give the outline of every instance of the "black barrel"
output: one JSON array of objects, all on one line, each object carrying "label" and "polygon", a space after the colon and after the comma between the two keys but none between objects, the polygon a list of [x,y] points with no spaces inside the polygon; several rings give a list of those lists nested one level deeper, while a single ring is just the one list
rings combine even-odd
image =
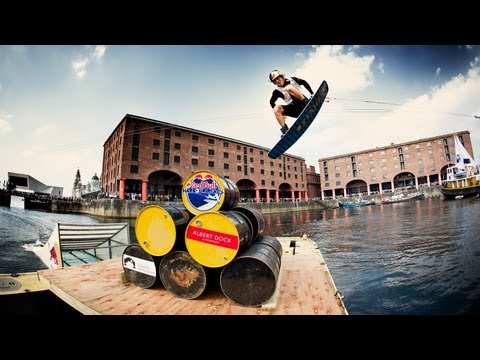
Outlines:
[{"label": "black barrel", "polygon": [[220,177],[223,182],[224,182],[224,186],[226,190],[226,194],[228,191],[228,196],[226,196],[225,200],[221,209],[222,210],[227,210],[232,209],[238,205],[240,197],[240,193],[238,188],[234,182],[228,178],[222,177]]},{"label": "black barrel", "polygon": [[249,219],[251,225],[252,237],[252,241],[255,241],[259,237],[263,235],[265,228],[265,220],[262,213],[258,210],[252,208],[236,207],[231,210],[234,211],[239,212],[245,216]]},{"label": "black barrel", "polygon": [[185,206],[192,214],[197,215],[206,212],[224,210],[228,210],[238,205],[240,194],[238,187],[231,180],[208,171],[197,171],[189,176],[184,182],[182,188],[182,201]]},{"label": "black barrel", "polygon": [[144,288],[149,288],[159,283],[158,268],[161,258],[153,256],[144,251],[142,247],[137,244],[131,244],[126,247],[122,255],[122,264],[125,275],[129,282],[130,282],[137,286]]},{"label": "black barrel", "polygon": [[185,251],[172,251],[163,257],[159,267],[159,277],[164,287],[169,291],[178,297],[186,299],[195,299],[203,293],[207,284],[207,275],[203,266],[193,259],[191,255]]},{"label": "black barrel", "polygon": [[271,298],[274,293],[276,288],[281,265],[281,245],[277,238],[270,237],[261,237],[250,246],[239,254],[236,258],[224,267],[220,276],[220,286],[225,296],[237,304],[248,307],[254,307],[259,306],[265,303]]}]

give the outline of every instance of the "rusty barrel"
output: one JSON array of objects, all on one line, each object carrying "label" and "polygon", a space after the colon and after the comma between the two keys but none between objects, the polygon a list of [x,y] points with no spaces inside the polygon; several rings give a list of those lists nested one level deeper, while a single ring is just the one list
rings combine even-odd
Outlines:
[{"label": "rusty barrel", "polygon": [[174,249],[185,249],[184,236],[186,227],[190,219],[193,215],[189,213],[184,206],[176,206],[170,205],[161,207],[156,205],[153,205],[144,207],[139,213],[135,221],[135,232],[138,244],[148,253],[155,256],[162,256]]},{"label": "rusty barrel", "polygon": [[181,298],[188,299],[194,299],[201,295],[204,292],[207,285],[207,274],[203,266],[193,259],[191,255],[185,251],[172,251],[163,257],[159,265],[159,276],[163,285],[168,291]]},{"label": "rusty barrel", "polygon": [[158,268],[161,258],[159,257],[155,257],[146,252],[142,247],[137,244],[130,244],[125,249],[122,255],[122,262],[123,270],[128,281],[139,287],[146,288],[152,287],[159,283]]},{"label": "rusty barrel", "polygon": [[252,235],[252,241],[255,241],[259,237],[263,235],[265,228],[265,220],[263,214],[259,210],[252,208],[236,207],[231,210],[234,211],[239,212],[244,215],[249,219],[251,225]]},{"label": "rusty barrel", "polygon": [[184,182],[182,188],[182,200],[184,205],[188,211],[195,215],[211,211],[229,210],[238,205],[240,194],[238,187],[229,179],[207,171],[198,171],[191,174]]},{"label": "rusty barrel", "polygon": [[192,257],[199,263],[204,266],[211,268],[218,268],[224,266],[234,259],[240,249],[244,248],[250,244],[252,237],[251,226],[248,219],[240,213],[232,211],[220,211],[216,212],[208,212],[197,215],[191,219],[186,229],[185,240],[187,250]]},{"label": "rusty barrel", "polygon": [[246,307],[254,307],[259,306],[265,303],[271,298],[275,291],[279,275],[281,265],[282,247],[280,242],[275,237],[267,236],[262,236],[243,251],[232,261],[223,268],[220,277],[220,286],[225,296],[237,304]]}]

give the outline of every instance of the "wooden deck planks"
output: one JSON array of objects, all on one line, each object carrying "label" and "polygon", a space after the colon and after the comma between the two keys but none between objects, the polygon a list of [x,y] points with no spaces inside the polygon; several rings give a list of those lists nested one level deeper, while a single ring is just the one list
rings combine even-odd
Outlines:
[{"label": "wooden deck planks", "polygon": [[[272,301],[262,307],[244,307],[237,305],[225,297],[221,291],[220,286],[207,289],[204,294],[193,300],[178,298],[167,290],[159,283],[147,290],[130,283],[121,283],[119,274],[123,271],[120,259],[113,259],[91,264],[74,266],[60,269],[39,271],[40,279],[49,289],[66,302],[84,314],[133,315],[290,315],[316,315],[347,314],[343,302],[335,296],[336,289],[319,250],[314,242],[306,238],[278,238],[282,244],[283,250],[281,272],[277,286],[277,294],[272,297]],[[292,239],[296,242],[295,256],[290,246]]]}]

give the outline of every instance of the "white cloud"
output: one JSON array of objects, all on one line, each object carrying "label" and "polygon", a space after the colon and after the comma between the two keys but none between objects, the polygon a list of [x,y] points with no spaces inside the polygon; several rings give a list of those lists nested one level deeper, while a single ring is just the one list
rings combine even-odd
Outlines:
[{"label": "white cloud", "polygon": [[45,124],[44,126],[34,129],[33,132],[34,136],[43,136],[49,134],[51,134],[57,128],[55,124]]},{"label": "white cloud", "polygon": [[328,46],[314,46],[308,58],[304,63],[296,72],[299,77],[307,79],[315,89],[324,79],[330,84],[335,84],[335,89],[330,89],[338,96],[364,89],[373,83],[373,75],[371,70],[375,57],[372,55],[358,57],[352,50],[346,50],[344,46]]},{"label": "white cloud", "polygon": [[89,58],[86,58],[82,59],[73,61],[72,66],[76,75],[78,79],[82,79],[86,74],[86,68],[89,62]]},{"label": "white cloud", "polygon": [[106,50],[106,46],[102,45],[97,45],[94,50],[90,55],[85,57],[82,59],[75,60],[71,63],[74,70],[76,77],[80,79],[84,78],[87,72],[87,66],[93,61],[101,62],[105,54]]},{"label": "white cloud", "polygon": [[103,57],[106,51],[106,46],[102,45],[97,45],[92,55],[95,60],[100,61]]},{"label": "white cloud", "polygon": [[379,73],[380,71],[383,75],[385,71],[384,70],[384,64],[385,63],[381,62],[377,65],[377,69],[379,70]]},{"label": "white cloud", "polygon": [[0,135],[8,133],[12,131],[12,128],[9,122],[3,118],[0,118]]},{"label": "white cloud", "polygon": [[435,76],[438,76],[441,72],[441,68],[439,67],[437,67],[435,74]]}]

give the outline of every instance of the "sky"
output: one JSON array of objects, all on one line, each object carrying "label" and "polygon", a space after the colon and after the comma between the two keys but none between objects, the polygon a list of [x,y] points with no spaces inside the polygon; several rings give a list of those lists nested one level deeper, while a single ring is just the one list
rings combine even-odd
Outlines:
[{"label": "sky", "polygon": [[[480,45],[455,45],[32,45],[0,45],[0,182],[8,180],[8,172],[26,173],[47,185],[64,187],[64,196],[70,196],[76,173],[80,169],[82,183],[87,184],[95,174],[101,175],[104,142],[127,113],[213,133],[270,148],[280,139],[281,131],[268,102],[275,86],[267,79],[273,69],[280,69],[288,76],[296,76],[306,80],[316,90],[324,79],[329,85],[328,97],[315,120],[304,135],[287,152],[305,158],[307,166],[313,165],[318,173],[318,159],[466,130],[470,130],[475,160],[480,158]],[[287,117],[287,125],[292,125],[295,119]]]}]

